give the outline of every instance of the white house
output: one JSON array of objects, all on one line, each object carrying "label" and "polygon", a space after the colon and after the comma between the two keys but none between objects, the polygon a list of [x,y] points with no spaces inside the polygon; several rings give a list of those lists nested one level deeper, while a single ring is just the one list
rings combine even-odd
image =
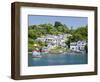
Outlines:
[{"label": "white house", "polygon": [[84,50],[87,43],[85,42],[87,41],[79,41],[78,40],[77,45],[79,49],[80,50]]},{"label": "white house", "polygon": [[70,43],[70,50],[75,51],[81,51],[85,50],[85,47],[87,43],[85,42],[87,41],[76,41],[78,42],[74,42]]},{"label": "white house", "polygon": [[70,50],[75,51],[79,50],[78,49],[77,42],[73,42],[71,43],[70,44]]},{"label": "white house", "polygon": [[52,48],[56,46],[66,46],[65,42],[69,36],[72,36],[69,34],[61,34],[57,35],[49,35],[42,37],[37,38],[36,41],[40,41],[45,42],[47,43],[49,48]]}]

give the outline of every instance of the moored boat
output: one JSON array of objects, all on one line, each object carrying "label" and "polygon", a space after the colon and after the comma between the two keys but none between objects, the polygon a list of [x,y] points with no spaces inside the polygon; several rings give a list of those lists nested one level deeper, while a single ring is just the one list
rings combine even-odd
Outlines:
[{"label": "moored boat", "polygon": [[40,51],[37,47],[36,50],[33,50],[32,55],[32,57],[37,58],[38,58],[42,57],[40,53]]},{"label": "moored boat", "polygon": [[48,48],[44,47],[46,48],[43,48],[42,52],[44,55],[48,55],[49,51]]}]

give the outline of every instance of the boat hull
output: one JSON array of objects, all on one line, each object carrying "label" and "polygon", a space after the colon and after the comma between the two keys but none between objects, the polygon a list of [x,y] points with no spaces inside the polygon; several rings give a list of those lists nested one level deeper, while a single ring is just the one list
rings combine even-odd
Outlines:
[{"label": "boat hull", "polygon": [[34,58],[41,58],[43,56],[31,56]]},{"label": "boat hull", "polygon": [[40,52],[33,51],[32,54],[33,59],[34,58],[38,58],[42,57],[40,54]]}]

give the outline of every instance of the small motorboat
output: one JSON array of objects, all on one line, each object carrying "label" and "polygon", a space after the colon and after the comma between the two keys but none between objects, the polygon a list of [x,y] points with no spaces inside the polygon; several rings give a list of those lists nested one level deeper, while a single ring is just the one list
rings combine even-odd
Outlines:
[{"label": "small motorboat", "polygon": [[48,55],[49,51],[48,52],[48,48],[45,47],[45,49],[44,47],[42,51],[44,55]]},{"label": "small motorboat", "polygon": [[38,58],[42,57],[40,53],[40,51],[37,47],[36,50],[33,50],[32,55],[33,58]]}]

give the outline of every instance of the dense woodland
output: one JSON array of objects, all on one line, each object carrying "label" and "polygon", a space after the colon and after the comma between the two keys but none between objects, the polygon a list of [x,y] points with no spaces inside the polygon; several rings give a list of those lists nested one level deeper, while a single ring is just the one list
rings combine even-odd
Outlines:
[{"label": "dense woodland", "polygon": [[48,34],[54,35],[63,34],[70,34],[73,36],[69,37],[69,38],[66,42],[66,46],[67,44],[69,48],[70,46],[70,42],[73,42],[81,40],[86,40],[87,42],[87,30],[88,32],[87,28],[88,28],[86,24],[86,26],[82,26],[75,28],[66,26],[68,25],[66,24],[67,25],[60,23],[62,22],[56,21],[53,26],[53,24],[46,24],[32,25],[28,27],[28,49],[31,50],[34,48],[34,44],[38,44],[39,48],[40,47],[46,46],[46,43],[40,42],[36,42],[35,39],[37,39],[39,37],[46,36]]}]

